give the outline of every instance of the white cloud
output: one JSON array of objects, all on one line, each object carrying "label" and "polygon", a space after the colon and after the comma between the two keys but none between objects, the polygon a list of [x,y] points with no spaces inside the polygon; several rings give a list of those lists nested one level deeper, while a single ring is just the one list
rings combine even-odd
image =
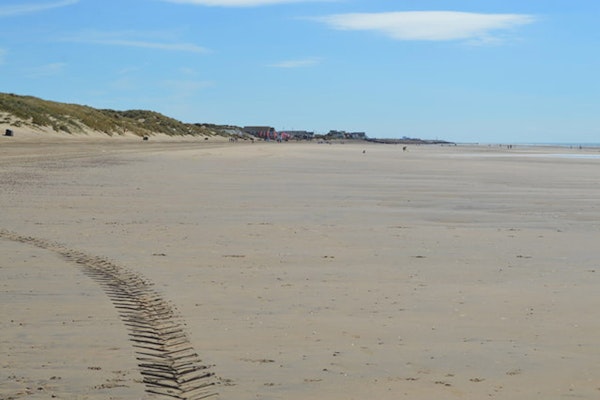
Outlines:
[{"label": "white cloud", "polygon": [[30,3],[10,5],[0,5],[0,17],[5,17],[32,13],[44,11],[51,9],[63,7],[75,4],[79,2],[79,0],[65,0],[61,1],[57,1],[50,3]]},{"label": "white cloud", "polygon": [[508,30],[535,22],[534,16],[519,14],[488,14],[446,11],[415,11],[411,12],[361,13],[337,14],[313,19],[326,24],[334,29],[343,30],[358,30],[379,32],[395,40],[445,41],[454,40],[494,41],[496,31]]},{"label": "white cloud", "polygon": [[[63,41],[79,43],[106,45],[143,48],[170,51],[188,52],[195,53],[206,53],[210,51],[203,47],[190,43],[176,43],[157,41],[140,40],[135,37],[141,34],[116,32],[89,32],[76,34],[69,37],[62,38]],[[151,35],[142,35],[146,37]]]},{"label": "white cloud", "polygon": [[172,3],[187,4],[209,6],[232,7],[248,7],[268,5],[285,4],[302,2],[319,1],[317,0],[163,0]]},{"label": "white cloud", "polygon": [[58,75],[64,70],[67,65],[68,64],[56,62],[58,63],[51,63],[37,67],[30,68],[25,71],[27,76],[31,78],[40,78]]},{"label": "white cloud", "polygon": [[299,68],[315,66],[321,62],[320,58],[311,57],[311,58],[300,59],[294,60],[286,60],[275,63],[269,65],[270,67],[283,68]]}]

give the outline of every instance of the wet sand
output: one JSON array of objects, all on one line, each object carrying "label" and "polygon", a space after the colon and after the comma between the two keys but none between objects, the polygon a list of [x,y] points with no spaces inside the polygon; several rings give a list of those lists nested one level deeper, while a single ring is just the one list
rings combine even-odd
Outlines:
[{"label": "wet sand", "polygon": [[[0,349],[0,398],[26,399],[67,398],[107,399],[165,398],[149,393],[140,369],[138,342],[107,289],[91,277],[89,269],[97,258],[146,280],[176,315],[167,317],[185,326],[186,340],[212,374],[212,389],[221,399],[453,399],[599,398],[600,392],[600,351],[595,341],[600,331],[599,265],[600,209],[600,161],[597,150],[484,146],[411,146],[404,153],[401,146],[364,144],[270,143],[224,143],[117,140],[38,140],[1,137],[0,142]],[[78,262],[68,254],[85,255],[88,264]]]}]

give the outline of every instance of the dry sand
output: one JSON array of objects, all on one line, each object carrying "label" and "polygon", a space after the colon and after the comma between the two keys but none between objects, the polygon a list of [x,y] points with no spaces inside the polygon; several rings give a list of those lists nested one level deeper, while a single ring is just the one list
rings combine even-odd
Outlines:
[{"label": "dry sand", "polygon": [[[407,152],[394,145],[292,143],[212,144],[204,141],[74,140],[43,140],[0,137],[0,399],[138,399],[165,398],[148,393],[139,364],[140,349],[111,288],[143,277],[153,284],[152,293],[177,315],[164,317],[185,324],[186,341],[215,376],[211,378],[220,399],[499,399],[600,398],[600,295],[600,204],[600,153],[593,150],[530,148],[410,146]],[[106,268],[135,277],[115,285],[117,277],[101,271]]]}]

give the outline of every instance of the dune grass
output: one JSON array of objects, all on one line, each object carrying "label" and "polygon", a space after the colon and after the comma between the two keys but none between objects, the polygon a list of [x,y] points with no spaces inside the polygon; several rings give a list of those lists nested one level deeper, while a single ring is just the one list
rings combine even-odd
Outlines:
[{"label": "dune grass", "polygon": [[97,109],[83,105],[62,103],[40,99],[35,97],[4,93],[0,93],[0,111],[5,114],[4,119],[0,121],[16,126],[48,127],[57,132],[64,132],[72,134],[84,133],[91,130],[104,133],[111,136],[132,133],[139,136],[161,133],[173,136],[181,135],[208,136],[220,135],[229,137],[231,131],[236,129],[236,127],[207,124],[191,124],[182,122],[153,111],[141,110],[135,110],[119,111],[107,109]]}]

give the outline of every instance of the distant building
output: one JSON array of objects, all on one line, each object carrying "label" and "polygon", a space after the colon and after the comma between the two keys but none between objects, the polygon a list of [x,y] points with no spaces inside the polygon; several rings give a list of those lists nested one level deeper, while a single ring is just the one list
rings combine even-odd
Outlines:
[{"label": "distant building", "polygon": [[365,132],[350,132],[348,133],[347,134],[347,138],[352,139],[365,140],[367,137]]},{"label": "distant building", "polygon": [[276,140],[280,139],[278,132],[273,127],[267,126],[244,126],[243,131],[251,135],[268,140]]},{"label": "distant building", "polygon": [[311,132],[303,130],[293,130],[289,131],[287,130],[281,132],[283,140],[312,140],[314,137],[314,132]]},{"label": "distant building", "polygon": [[345,131],[330,130],[325,136],[330,139],[344,139],[345,137]]},{"label": "distant building", "polygon": [[327,134],[326,136],[330,139],[350,139],[365,140],[367,137],[365,132],[350,132],[334,130],[330,130]]}]

